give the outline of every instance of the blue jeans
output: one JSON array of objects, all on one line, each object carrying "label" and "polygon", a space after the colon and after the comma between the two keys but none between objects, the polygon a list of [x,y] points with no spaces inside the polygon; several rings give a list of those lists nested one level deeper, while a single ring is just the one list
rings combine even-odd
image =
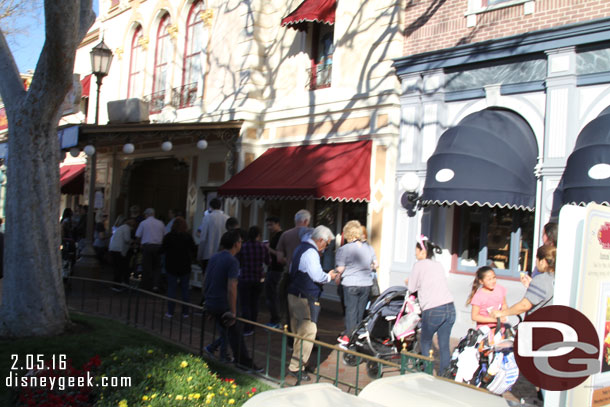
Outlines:
[{"label": "blue jeans", "polygon": [[367,303],[369,300],[370,286],[344,286],[343,288],[345,307],[345,327],[346,329],[345,334],[350,336],[356,327],[362,320]]},{"label": "blue jeans", "polygon": [[[168,291],[168,297],[173,298],[177,298],[177,289],[179,284],[181,292],[181,297],[183,302],[189,302],[189,282],[190,276],[187,274],[180,276],[174,275],[170,273],[167,273]],[[169,300],[168,305],[168,313],[173,315],[175,306],[175,302]],[[182,314],[187,316],[189,312],[188,307],[183,305],[182,308]]]},{"label": "blue jeans", "polygon": [[451,302],[443,305],[422,311],[422,322],[420,343],[422,355],[428,356],[432,345],[432,340],[434,333],[437,333],[440,357],[440,375],[447,368],[450,362],[450,337],[451,331],[456,319],[455,305]]},{"label": "blue jeans", "polygon": [[[259,296],[263,289],[263,283],[250,281],[239,280],[238,285],[238,291],[239,303],[241,306],[241,317],[251,321],[257,322]],[[255,328],[249,324],[244,325],[244,331],[251,331]]]}]

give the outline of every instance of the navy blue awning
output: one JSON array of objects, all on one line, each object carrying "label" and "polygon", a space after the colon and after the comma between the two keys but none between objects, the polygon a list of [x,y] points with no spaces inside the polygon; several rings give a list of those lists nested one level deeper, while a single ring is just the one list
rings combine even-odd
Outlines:
[{"label": "navy blue awning", "polygon": [[525,120],[518,115],[509,111],[492,109],[486,109],[466,116],[458,125],[445,131],[439,140],[436,149],[427,162],[427,174],[422,198],[423,204],[462,204],[495,207],[493,206],[533,210],[535,206],[536,180],[534,170],[537,161],[538,150],[533,132]]},{"label": "navy blue awning", "polygon": [[565,170],[560,184],[558,196],[561,196],[561,205],[558,207],[554,205],[557,210],[564,204],[586,205],[591,202],[608,205],[610,204],[610,108],[606,108],[600,115],[585,126],[580,133],[576,141],[574,149],[568,158]]}]

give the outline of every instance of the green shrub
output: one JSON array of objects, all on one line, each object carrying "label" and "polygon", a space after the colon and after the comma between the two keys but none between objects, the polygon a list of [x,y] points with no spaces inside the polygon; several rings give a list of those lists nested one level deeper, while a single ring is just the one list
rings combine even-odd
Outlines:
[{"label": "green shrub", "polygon": [[257,388],[242,388],[232,379],[222,379],[209,370],[207,363],[200,358],[186,353],[168,354],[157,348],[131,347],[114,353],[100,364],[100,374],[110,378],[131,377],[131,386],[116,388],[117,387],[98,388],[98,405],[126,407],[141,406],[161,407],[172,406],[240,406],[255,393]]}]

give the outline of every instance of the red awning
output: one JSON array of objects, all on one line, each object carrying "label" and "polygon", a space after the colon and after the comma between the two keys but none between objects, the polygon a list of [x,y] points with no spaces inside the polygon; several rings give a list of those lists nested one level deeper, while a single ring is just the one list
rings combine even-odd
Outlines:
[{"label": "red awning", "polygon": [[218,195],[247,198],[286,199],[325,199],[347,201],[370,201],[370,173],[372,140],[358,142],[275,148],[271,148],[219,188]]},{"label": "red awning", "polygon": [[90,87],[92,74],[85,76],[81,81],[82,90],[81,94],[81,98],[88,98],[90,93]]},{"label": "red awning", "polygon": [[281,21],[281,26],[286,26],[303,31],[306,29],[306,23],[310,22],[325,23],[331,25],[335,23],[336,0],[304,0],[296,9]]},{"label": "red awning", "polygon": [[83,194],[84,186],[84,178],[85,164],[76,164],[74,165],[65,165],[60,168],[60,181],[61,193],[64,194],[78,195]]}]

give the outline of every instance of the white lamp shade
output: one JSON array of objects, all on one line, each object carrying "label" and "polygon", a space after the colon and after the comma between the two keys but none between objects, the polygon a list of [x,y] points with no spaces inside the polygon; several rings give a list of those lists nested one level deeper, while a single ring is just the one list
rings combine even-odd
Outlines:
[{"label": "white lamp shade", "polygon": [[90,54],[92,69],[93,74],[102,76],[106,76],[109,72],[109,71],[113,56],[111,51],[102,40],[99,44],[98,44],[91,50]]},{"label": "white lamp shade", "polygon": [[70,149],[69,152],[72,157],[78,157],[80,153],[80,150],[78,148],[74,147]]},{"label": "white lamp shade", "polygon": [[418,190],[420,183],[420,179],[414,172],[410,172],[403,175],[400,179],[399,183],[401,188],[405,191],[410,192],[414,192]]},{"label": "white lamp shade", "polygon": [[86,145],[83,150],[87,156],[91,156],[95,154],[96,150],[94,146],[92,145]]},{"label": "white lamp shade", "polygon": [[172,150],[173,146],[174,145],[170,142],[172,141],[164,141],[161,145],[161,149],[166,152],[168,152]]},{"label": "white lamp shade", "polygon": [[201,150],[207,149],[208,143],[206,140],[202,139],[197,142],[197,148]]},{"label": "white lamp shade", "polygon": [[130,154],[134,152],[135,150],[135,146],[131,143],[126,143],[123,147],[123,152],[126,154]]}]

